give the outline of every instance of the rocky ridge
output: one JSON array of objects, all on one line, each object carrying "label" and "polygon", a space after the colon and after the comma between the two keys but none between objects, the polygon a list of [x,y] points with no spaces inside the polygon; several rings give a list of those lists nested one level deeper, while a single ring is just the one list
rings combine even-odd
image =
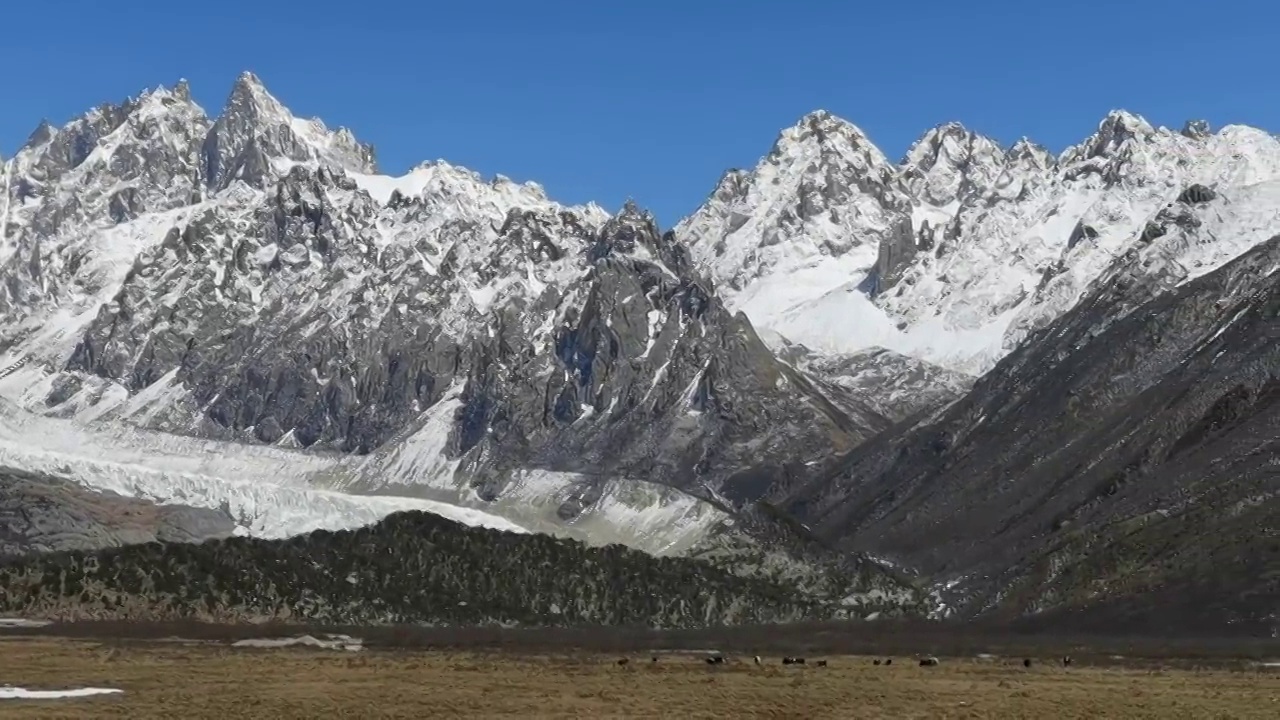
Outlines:
[{"label": "rocky ridge", "polygon": [[858,127],[827,113],[812,113],[786,132],[753,170],[727,174],[700,208],[676,227],[677,238],[688,245],[695,264],[705,269],[730,308],[743,311],[763,330],[823,354],[847,354],[878,346],[973,375],[981,375],[1030,334],[1072,308],[1117,258],[1144,243],[1145,227],[1184,193],[1197,186],[1228,200],[1216,208],[1238,222],[1229,236],[1184,248],[1173,260],[1204,273],[1269,237],[1280,214],[1280,140],[1258,129],[1231,125],[1214,132],[1198,123],[1181,132],[1155,127],[1137,115],[1118,111],[1109,114],[1090,137],[1056,156],[1025,138],[1007,148],[954,122],[929,130],[897,164],[889,162]]},{"label": "rocky ridge", "polygon": [[[1270,521],[1272,489],[1255,441],[1268,435],[1269,361],[1255,339],[1266,338],[1272,237],[1280,220],[1280,145],[1250,127],[1163,129],[1125,112],[1110,113],[1087,140],[1057,156],[1025,139],[1006,149],[954,123],[932,129],[895,165],[854,125],[819,111],[784,132],[755,170],[726,173],[704,207],[667,234],[634,204],[615,213],[554,203],[540,187],[431,162],[397,178],[378,175],[372,150],[346,132],[296,118],[247,73],[216,118],[205,116],[183,84],[95,110],[59,129],[44,123],[5,168],[0,250],[0,394],[22,407],[0,406],[0,459],[161,500],[230,509],[239,526],[267,536],[295,535],[302,526],[269,525],[320,503],[341,513],[335,529],[392,509],[435,508],[471,523],[538,531],[710,560],[747,580],[786,584],[847,608],[915,607],[912,573],[938,583],[936,611],[944,615],[1082,609],[1109,618],[1139,616],[1169,587],[1202,599],[1215,594],[1168,564],[1169,552],[1197,558],[1198,573],[1222,570],[1213,602],[1171,604],[1163,622],[1267,624],[1268,579],[1222,569],[1232,553],[1265,567],[1265,545],[1201,541]],[[199,439],[225,458],[192,472],[181,453],[138,457],[131,447],[169,447],[177,435]],[[1254,318],[1250,337],[1206,360],[1198,341],[1231,336],[1239,317]],[[105,462],[62,438],[108,438],[127,439]],[[1204,421],[1197,451],[1171,463],[1194,418]],[[1159,504],[1156,478],[1169,479],[1184,505]],[[1140,438],[1151,446],[1137,460],[1120,438]],[[1131,557],[1166,571],[1136,572]]]},{"label": "rocky ridge", "polygon": [[[222,443],[268,445],[306,457],[305,498],[332,491],[428,501],[501,514],[518,524],[605,543],[616,540],[668,555],[722,540],[733,517],[777,484],[808,473],[836,448],[851,448],[892,423],[869,402],[832,403],[804,372],[775,358],[744,316],[728,313],[681,245],[632,204],[612,216],[594,206],[562,207],[536,185],[482,177],[444,162],[425,163],[401,178],[377,175],[372,152],[345,132],[295,118],[248,73],[238,80],[220,116],[208,119],[184,87],[162,88],[37,134],[6,166],[13,181],[2,265],[12,281],[0,307],[0,393],[30,412],[72,423],[192,436]],[[203,507],[254,507],[260,488],[181,476],[182,496]],[[83,481],[106,482],[82,472],[93,460],[77,457],[69,466]],[[292,484],[269,498],[300,497]]]},{"label": "rocky ridge", "polygon": [[[789,494],[784,504],[830,541],[874,555],[892,555],[895,562],[937,582],[946,606],[961,616],[1076,610],[1087,620],[1171,633],[1235,625],[1268,634],[1274,630],[1280,589],[1270,568],[1275,565],[1279,483],[1274,468],[1278,360],[1275,351],[1280,238],[1273,238],[1210,274],[1188,280],[1176,264],[1157,271],[1153,260],[1206,231],[1207,224],[1187,223],[1127,258],[1126,268],[1096,282],[1080,305],[1037,334],[976,383],[972,392],[928,422],[900,433],[886,434],[848,454],[839,470]],[[1184,203],[1163,217],[1202,218],[1213,210]]]}]

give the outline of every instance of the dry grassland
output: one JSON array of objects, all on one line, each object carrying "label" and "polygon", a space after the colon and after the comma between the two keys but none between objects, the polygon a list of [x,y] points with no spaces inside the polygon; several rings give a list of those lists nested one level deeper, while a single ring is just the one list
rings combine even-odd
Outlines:
[{"label": "dry grassland", "polygon": [[125,695],[73,700],[0,702],[0,718],[160,718],[493,718],[804,718],[808,720],[859,718],[1280,718],[1280,676],[1275,671],[1058,667],[1046,661],[1025,670],[1020,659],[944,659],[940,667],[926,668],[902,657],[889,667],[873,665],[870,657],[829,657],[830,667],[781,666],[776,656],[757,668],[749,658],[732,657],[728,666],[709,666],[697,655],[631,656],[627,666],[617,665],[618,656],[371,650],[355,653],[307,649],[249,650],[208,643],[104,643],[83,640],[0,637],[0,683],[39,689],[91,686],[122,688]]}]

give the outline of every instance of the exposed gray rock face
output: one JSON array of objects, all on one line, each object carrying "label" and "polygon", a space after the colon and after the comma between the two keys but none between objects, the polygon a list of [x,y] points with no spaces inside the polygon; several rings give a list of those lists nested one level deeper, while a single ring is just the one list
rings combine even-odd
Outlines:
[{"label": "exposed gray rock face", "polygon": [[151,542],[195,542],[231,536],[236,524],[225,513],[177,505],[154,505],[145,501],[107,493],[93,492],[61,479],[0,467],[0,557],[67,550],[90,550]]},{"label": "exposed gray rock face", "polygon": [[1280,376],[1276,318],[1280,305],[1280,237],[1265,243],[1214,273],[1180,285],[1187,270],[1161,258],[1177,256],[1176,244],[1203,241],[1194,225],[1174,228],[1148,248],[1120,258],[1075,309],[1039,333],[976,383],[972,392],[926,425],[877,438],[852,452],[837,472],[789,495],[789,506],[819,532],[857,549],[887,556],[939,581],[958,580],[945,599],[962,613],[1009,613],[1070,608],[1095,609],[1114,623],[1120,617],[1149,627],[1213,628],[1236,622],[1266,627],[1280,597],[1274,574],[1259,570],[1275,564],[1280,486],[1273,468],[1280,422],[1275,379]]},{"label": "exposed gray rock face", "polygon": [[212,127],[203,144],[204,171],[208,184],[215,189],[224,189],[237,180],[260,187],[267,183],[291,162],[304,163],[320,162],[336,169],[367,173],[376,173],[375,153],[372,147],[357,142],[351,132],[343,127],[332,133],[318,120],[301,120],[293,117],[263,86],[255,75],[246,72],[239,77],[222,113]]},{"label": "exposed gray rock face", "polygon": [[176,220],[211,194],[228,189],[238,181],[260,188],[268,186],[296,164],[331,166],[356,172],[375,172],[373,148],[357,143],[348,130],[329,131],[320,121],[295,118],[248,72],[236,82],[223,113],[213,123],[192,100],[186,83],[152,89],[119,105],[106,104],[58,129],[43,121],[9,165],[4,223],[0,225],[0,263],[6,280],[0,287],[0,312],[8,321],[0,332],[0,349],[35,330],[13,321],[59,306],[65,307],[71,299],[100,302],[117,281],[120,262],[142,251],[138,229],[150,223],[161,225]]},{"label": "exposed gray rock face", "polygon": [[1202,139],[1207,137],[1212,134],[1211,126],[1206,120],[1188,120],[1181,131],[1184,136],[1195,139]]},{"label": "exposed gray rock face", "polygon": [[1005,168],[1007,154],[995,141],[970,131],[958,123],[948,123],[930,130],[911,147],[901,161],[900,181],[910,196],[936,206],[945,206],[954,202],[971,203],[991,188]]},{"label": "exposed gray rock face", "polygon": [[1214,200],[1218,197],[1217,193],[1213,189],[1197,183],[1191,185],[1178,196],[1177,201],[1184,204],[1191,205],[1206,203]]},{"label": "exposed gray rock face", "polygon": [[748,500],[758,497],[784,468],[864,440],[886,423],[874,412],[859,426],[825,400],[802,375],[775,360],[743,317],[730,315],[691,269],[685,252],[633,205],[605,223],[570,211],[511,210],[500,228],[472,221],[446,222],[414,243],[380,248],[367,228],[400,226],[417,234],[432,210],[421,201],[398,200],[383,208],[338,171],[295,168],[252,213],[208,211],[140,257],[114,301],[87,327],[67,369],[124,383],[132,393],[162,382],[181,391],[149,416],[152,427],[180,432],[193,427],[210,436],[368,452],[391,440],[420,414],[454,395],[460,404],[450,419],[448,456],[462,459],[484,495],[496,497],[508,472],[527,466],[597,475],[624,474]]},{"label": "exposed gray rock face", "polygon": [[[11,162],[1,226],[0,260],[6,280],[0,287],[0,311],[9,319],[23,316],[64,293],[97,291],[103,278],[95,272],[94,258],[129,250],[109,241],[93,249],[90,239],[108,227],[187,205],[201,190],[199,146],[209,126],[203,112],[183,89],[156,88],[118,106],[106,104],[57,130],[43,122]],[[0,348],[16,324],[9,321],[0,333]]]},{"label": "exposed gray rock face", "polygon": [[883,417],[892,424],[931,414],[963,396],[973,386],[974,378],[904,355],[882,348],[847,354],[819,354],[802,345],[779,338],[774,341],[779,357],[802,371],[813,380],[818,388],[850,417]]},{"label": "exposed gray rock face", "polygon": [[928,246],[935,242],[929,228],[923,228],[920,239],[913,233],[909,222],[898,223],[892,232],[880,240],[877,258],[871,277],[869,294],[873,297],[894,287],[901,278],[903,271],[910,266],[916,255],[921,244]]},{"label": "exposed gray rock face", "polygon": [[[553,203],[540,188],[432,162],[398,179],[375,175],[373,152],[346,133],[295,118],[247,74],[214,121],[193,104],[184,85],[97,110],[58,129],[44,123],[4,169],[0,257],[0,392],[32,411],[116,427],[115,422],[202,438],[277,445],[270,469],[297,461],[309,503],[335,488],[492,509],[526,505],[537,530],[643,518],[638,530],[598,533],[671,554],[687,551],[836,598],[913,603],[916,595],[872,558],[883,554],[949,586],[941,600],[965,614],[1113,607],[1136,613],[1172,586],[1182,599],[1167,604],[1169,622],[1260,621],[1274,591],[1267,552],[1273,515],[1273,283],[1280,240],[1252,249],[1280,223],[1280,143],[1261,132],[1233,126],[1211,136],[1158,129],[1127,113],[1111,113],[1090,137],[1058,158],[1025,140],[1006,151],[955,124],[932,130],[895,166],[855,127],[824,112],[803,117],[753,170],[726,173],[707,204],[669,235],[632,204],[615,214]],[[213,478],[245,506],[257,497],[212,472],[263,462],[199,463],[175,451],[165,456],[192,489]],[[809,531],[777,510],[780,503],[841,550],[800,561]],[[75,529],[96,543],[165,532]],[[38,529],[85,525],[88,517],[62,511]],[[223,526],[203,515],[185,519],[199,538]],[[111,471],[130,478],[128,447],[112,459]],[[1198,573],[1226,590],[1216,594],[1194,585]],[[29,427],[1,438],[12,445],[35,435]],[[782,528],[796,531],[778,546],[764,542]],[[1205,544],[1203,537],[1246,537],[1242,543]],[[996,366],[968,391],[972,373]],[[1192,571],[1165,565],[1188,557]]]},{"label": "exposed gray rock face", "polygon": [[[272,444],[306,454],[308,493],[236,486],[237,478],[181,476],[205,507],[224,495],[242,510],[258,497],[314,503],[314,517],[345,516],[346,500],[326,509],[324,493],[336,489],[454,505],[594,542],[605,538],[668,555],[707,547],[806,578],[829,576],[730,529],[736,515],[771,490],[810,475],[836,448],[849,449],[892,423],[868,404],[832,404],[805,374],[773,357],[743,316],[728,312],[686,251],[634,205],[612,217],[595,206],[567,207],[550,201],[539,186],[480,176],[442,162],[423,164],[400,178],[374,175],[372,152],[343,133],[295,118],[250,75],[239,79],[221,115],[210,123],[181,87],[83,140],[92,146],[55,190],[25,202],[8,237],[34,243],[0,259],[0,268],[57,267],[57,283],[31,281],[0,318],[0,390],[27,410],[51,416],[229,441]],[[75,183],[111,145],[141,156],[147,144],[121,132],[138,116],[185,127],[162,136],[197,162],[182,167],[189,194],[146,193],[123,214],[106,202],[78,206],[83,222],[35,231],[30,219],[84,195]],[[863,559],[835,558],[822,567],[856,569],[836,586],[879,608],[891,597],[915,603],[914,593]],[[21,152],[13,178],[25,179],[50,151],[42,145]],[[801,145],[845,128],[816,117]]]}]

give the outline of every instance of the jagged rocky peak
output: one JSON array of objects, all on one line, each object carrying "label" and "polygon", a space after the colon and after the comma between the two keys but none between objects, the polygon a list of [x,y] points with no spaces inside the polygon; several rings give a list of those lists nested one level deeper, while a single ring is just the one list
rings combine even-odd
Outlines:
[{"label": "jagged rocky peak", "polygon": [[199,150],[208,126],[207,116],[182,88],[156,87],[118,104],[103,104],[56,130],[46,122],[41,124],[14,160],[14,195],[23,200],[39,198],[39,202],[25,204],[17,223],[39,235],[52,235],[64,229],[104,223],[119,224],[145,213],[170,209],[189,203],[200,180]]},{"label": "jagged rocky peak", "polygon": [[931,129],[912,145],[901,162],[903,183],[910,194],[919,200],[938,206],[944,206],[957,201],[965,201],[983,193],[995,182],[1005,164],[1005,153],[998,142],[969,130],[959,123],[950,122]]},{"label": "jagged rocky peak", "polygon": [[854,124],[823,109],[818,109],[803,115],[796,124],[782,132],[781,139],[804,139],[812,137],[821,142],[847,140],[854,140],[860,142],[869,142],[864,132]]},{"label": "jagged rocky peak", "polygon": [[1015,142],[1004,154],[1003,166],[991,186],[992,193],[988,198],[989,203],[999,200],[1008,201],[1025,200],[1034,190],[1050,180],[1058,167],[1056,157],[1044,147],[1024,137]]},{"label": "jagged rocky peak", "polygon": [[671,273],[683,276],[691,269],[691,262],[686,248],[675,240],[674,232],[662,233],[652,213],[636,204],[634,200],[628,199],[621,210],[604,223],[594,245],[588,250],[588,259],[595,261],[620,252],[644,260],[661,264]]},{"label": "jagged rocky peak", "polygon": [[[853,207],[843,208],[859,213],[872,210],[859,208],[858,196],[865,196],[876,203],[878,210],[905,210],[907,201],[891,186],[895,169],[880,149],[855,125],[824,110],[819,110],[805,115],[796,125],[783,131],[766,161],[783,166],[780,170],[795,186],[799,201],[791,213],[784,214],[782,221],[807,221],[823,217],[834,223],[842,223],[840,205],[853,202]],[[758,167],[756,173],[758,181],[762,173]]]},{"label": "jagged rocky peak", "polygon": [[1099,158],[1115,157],[1132,146],[1134,142],[1147,138],[1156,133],[1156,129],[1142,117],[1124,110],[1113,110],[1101,121],[1095,133],[1080,144],[1068,149],[1062,156],[1064,163]]},{"label": "jagged rocky peak", "polygon": [[749,188],[751,180],[751,172],[738,168],[732,168],[725,172],[717,183],[709,199],[721,202],[728,202],[745,195]]},{"label": "jagged rocky peak", "polygon": [[236,81],[222,113],[214,124],[204,144],[206,180],[211,187],[221,190],[238,180],[260,187],[295,163],[312,163],[328,165],[353,172],[371,174],[377,172],[374,148],[358,142],[346,127],[331,132],[319,119],[304,120],[297,118],[267,90],[259,78],[251,72],[244,72]]},{"label": "jagged rocky peak", "polygon": [[479,172],[439,159],[418,164],[408,175],[415,178],[415,185],[421,185],[423,193],[444,195],[469,194],[495,194],[511,203],[551,203],[544,187],[535,182],[518,183],[503,175],[496,175],[488,181]]},{"label": "jagged rocky peak", "polygon": [[22,148],[33,148],[47,143],[51,141],[58,131],[50,122],[47,118],[42,118],[39,124],[30,134],[24,144]]},{"label": "jagged rocky peak", "polygon": [[1210,125],[1206,120],[1200,119],[1193,119],[1187,121],[1180,133],[1186,137],[1199,140],[1209,138],[1212,134],[1212,130]]},{"label": "jagged rocky peak", "polygon": [[125,120],[127,115],[123,108],[110,104],[104,104],[69,122],[60,129],[54,129],[45,121],[37,128],[15,158],[20,170],[36,183],[54,180],[87,160],[101,140],[117,129]]},{"label": "jagged rocky peak", "polygon": [[541,183],[531,181],[523,182],[518,182],[507,176],[499,173],[494,175],[487,183],[490,188],[505,193],[527,193],[546,201],[550,199]]},{"label": "jagged rocky peak", "polygon": [[794,125],[781,132],[770,154],[770,159],[797,158],[811,161],[833,159],[833,156],[854,164],[857,169],[864,172],[883,173],[892,166],[883,153],[858,126],[825,110],[816,110],[805,115]]},{"label": "jagged rocky peak", "polygon": [[1016,166],[1041,172],[1052,171],[1057,164],[1057,158],[1046,148],[1024,136],[1014,143],[1005,154],[1007,166]]},{"label": "jagged rocky peak", "polygon": [[613,226],[626,226],[630,227],[643,226],[650,228],[656,228],[656,222],[652,214],[647,210],[639,206],[632,198],[627,198],[620,212],[616,214],[612,220]]},{"label": "jagged rocky peak", "polygon": [[[203,110],[191,100],[188,92],[161,86],[141,93],[138,97],[127,99],[119,105],[108,103],[95,108],[58,129],[47,120],[42,120],[19,152],[24,167],[35,180],[53,179],[79,166],[92,158],[108,164],[121,146],[134,145],[156,139],[180,141],[184,135],[190,134],[188,126],[195,126],[201,134],[205,120]],[[126,125],[130,126],[125,132],[121,132]]]},{"label": "jagged rocky peak", "polygon": [[[896,180],[897,169],[858,127],[826,111],[814,111],[782,131],[766,156],[750,172],[734,171],[725,174],[701,208],[678,224],[674,231],[696,262],[728,299],[759,278],[788,269],[812,268],[820,257],[838,259],[853,266],[872,263],[883,241],[911,236],[910,200]],[[833,283],[850,281],[848,271],[823,273],[820,280],[826,290]]]},{"label": "jagged rocky peak", "polygon": [[623,208],[605,223],[600,234],[597,246],[591,253],[593,259],[605,257],[616,251],[630,253],[643,244],[653,244],[658,236],[657,226],[652,214],[641,208],[630,198],[625,201]]},{"label": "jagged rocky peak", "polygon": [[[906,203],[891,186],[895,169],[880,149],[855,125],[824,110],[818,110],[805,115],[798,123],[782,132],[764,163],[777,166],[776,174],[757,167],[756,181],[782,176],[788,184],[795,184],[796,204],[779,219],[788,224],[803,223],[822,218],[840,224],[840,211],[831,208],[854,201],[856,195],[867,195],[883,208],[904,210]],[[830,249],[839,252],[847,251],[852,243],[845,241]]]}]

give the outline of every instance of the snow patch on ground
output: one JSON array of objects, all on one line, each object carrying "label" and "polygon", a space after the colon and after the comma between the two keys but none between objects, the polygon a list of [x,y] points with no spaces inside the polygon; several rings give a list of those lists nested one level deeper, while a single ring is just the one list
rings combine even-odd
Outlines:
[{"label": "snow patch on ground", "polygon": [[308,634],[292,638],[267,638],[245,639],[234,642],[231,647],[242,648],[250,648],[273,649],[289,647],[309,647],[328,650],[338,650],[350,652],[358,652],[364,649],[363,640],[345,635],[326,635],[319,639]]},{"label": "snow patch on ground", "polygon": [[122,694],[124,690],[105,688],[84,688],[61,690],[31,690],[23,688],[10,686],[0,686],[0,700],[9,699],[43,700],[54,699],[69,699],[114,694]]},{"label": "snow patch on ground", "polygon": [[0,629],[11,628],[36,628],[48,626],[53,622],[44,620],[34,620],[22,618],[0,618]]}]

